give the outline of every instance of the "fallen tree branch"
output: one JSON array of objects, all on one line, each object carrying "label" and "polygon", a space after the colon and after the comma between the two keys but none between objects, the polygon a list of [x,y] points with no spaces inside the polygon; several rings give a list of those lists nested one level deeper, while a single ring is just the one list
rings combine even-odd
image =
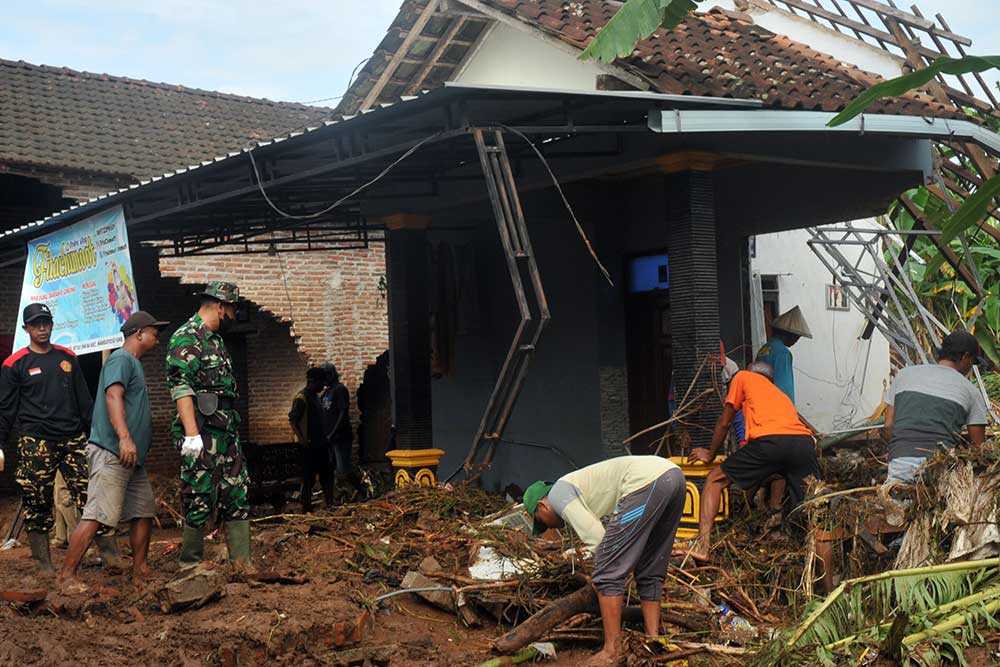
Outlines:
[{"label": "fallen tree branch", "polygon": [[568,619],[592,608],[597,602],[596,593],[592,586],[588,585],[571,594],[553,602],[498,639],[493,642],[494,648],[501,653],[513,653],[535,641]]}]

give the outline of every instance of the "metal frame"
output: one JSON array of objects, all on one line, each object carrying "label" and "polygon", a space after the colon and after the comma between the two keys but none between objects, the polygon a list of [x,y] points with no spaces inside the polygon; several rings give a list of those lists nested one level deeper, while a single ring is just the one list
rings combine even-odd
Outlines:
[{"label": "metal frame", "polygon": [[[869,329],[877,329],[886,339],[891,347],[908,365],[933,362],[926,347],[920,340],[911,323],[920,320],[929,335],[931,346],[936,349],[950,330],[923,305],[904,266],[912,245],[912,240],[921,235],[939,235],[939,231],[917,230],[865,229],[848,224],[843,226],[810,228],[809,247],[840,284],[850,301],[867,320]],[[965,329],[970,330],[987,297],[980,290],[980,302],[970,318],[965,318]],[[856,260],[852,261],[843,253],[848,247],[861,249]],[[987,393],[977,367],[974,374],[980,391],[985,398]],[[966,244],[966,263],[975,266]],[[995,421],[1000,422],[1000,418],[990,409]],[[886,256],[892,257],[892,266],[885,260]],[[874,268],[864,268],[866,261]]]},{"label": "metal frame", "polygon": [[[883,50],[902,59],[909,70],[922,69],[940,57],[961,57],[967,55],[966,48],[972,44],[971,40],[953,32],[940,12],[931,21],[914,5],[909,12],[899,9],[893,1],[871,0],[739,0],[745,3],[789,12]],[[952,194],[964,198],[976,187],[997,173],[996,148],[989,155],[959,138],[941,138],[937,142],[939,183],[927,188],[950,206]],[[970,77],[966,75],[950,77],[939,75],[926,87],[928,93],[938,102],[964,112],[968,109],[1000,120],[999,102],[994,90],[978,72]],[[981,293],[973,268],[949,249],[941,248],[946,257],[969,287]],[[897,199],[914,217],[918,229],[934,230],[933,224],[922,215],[904,193]],[[992,224],[983,224],[979,229],[1000,243],[1000,231]],[[1000,200],[995,200],[989,215],[996,221]],[[960,89],[952,85],[952,81],[957,81]],[[835,11],[827,9],[829,3]]]},{"label": "metal frame", "polygon": [[[520,319],[506,357],[463,466],[467,474],[474,478],[490,466],[526,377],[527,370],[542,332],[551,317],[504,141],[501,131],[473,128],[473,134],[518,307]],[[535,303],[529,303],[525,282],[529,283]],[[488,443],[485,452],[481,451],[484,443]],[[456,477],[458,470],[447,479]]]}]

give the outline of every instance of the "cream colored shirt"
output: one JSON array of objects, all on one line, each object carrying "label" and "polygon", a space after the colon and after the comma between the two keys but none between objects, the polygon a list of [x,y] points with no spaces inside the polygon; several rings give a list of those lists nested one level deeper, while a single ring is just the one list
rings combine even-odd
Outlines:
[{"label": "cream colored shirt", "polygon": [[623,456],[602,461],[564,475],[557,481],[569,483],[577,492],[575,498],[560,508],[552,507],[590,549],[595,548],[603,539],[605,532],[601,519],[613,513],[622,498],[647,486],[662,475],[677,466],[668,460],[657,456]]}]

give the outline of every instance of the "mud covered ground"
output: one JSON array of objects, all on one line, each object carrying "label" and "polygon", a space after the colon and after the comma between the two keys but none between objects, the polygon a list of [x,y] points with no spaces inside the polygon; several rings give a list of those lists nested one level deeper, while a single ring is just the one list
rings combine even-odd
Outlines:
[{"label": "mud covered ground", "polygon": [[[441,519],[424,515],[409,517],[395,506],[385,502],[384,507],[358,511],[351,519],[324,518],[321,510],[312,521],[291,517],[253,525],[254,564],[263,571],[305,583],[261,583],[230,573],[221,532],[207,542],[207,559],[228,576],[224,596],[198,609],[168,614],[161,612],[155,591],[176,574],[180,529],[167,526],[154,531],[149,560],[156,579],[137,590],[126,573],[108,573],[98,564],[92,549],[81,570],[81,578],[94,587],[91,592],[70,597],[51,592],[46,603],[33,605],[0,603],[0,665],[156,665],[186,667],[252,665],[476,665],[490,657],[489,641],[499,633],[493,623],[474,630],[463,627],[452,613],[441,611],[407,594],[382,603],[363,629],[361,642],[352,643],[349,636],[337,638],[339,622],[350,631],[376,595],[397,589],[400,574],[416,566],[425,555],[434,555],[454,569],[464,558],[465,543],[436,535]],[[37,575],[26,547],[0,552],[0,591],[53,590],[54,579]],[[414,532],[406,546],[393,549],[391,536],[383,553],[356,547],[357,536],[374,532],[373,522],[393,512],[400,515],[395,530]],[[0,526],[5,531],[13,513],[13,501],[0,498]],[[587,648],[560,653],[560,663],[573,664],[591,651]],[[65,550],[52,549],[54,564],[61,564]],[[127,536],[118,538],[123,554],[128,554]],[[424,529],[412,528],[420,519]]]}]

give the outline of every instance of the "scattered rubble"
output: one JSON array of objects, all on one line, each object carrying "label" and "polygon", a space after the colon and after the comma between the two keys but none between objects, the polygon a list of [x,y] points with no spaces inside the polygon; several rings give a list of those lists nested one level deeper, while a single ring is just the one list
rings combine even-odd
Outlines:
[{"label": "scattered rubble", "polygon": [[[86,595],[66,596],[48,592],[53,582],[36,577],[23,548],[0,554],[0,621],[8,631],[0,639],[0,664],[44,665],[70,655],[89,665],[118,665],[126,655],[133,664],[196,665],[450,665],[459,666],[515,664],[544,658],[571,665],[596,650],[603,640],[595,595],[586,578],[593,562],[566,557],[576,544],[553,531],[539,540],[528,535],[522,516],[500,497],[461,486],[400,489],[371,502],[340,506],[312,514],[276,514],[254,518],[255,574],[230,571],[221,538],[207,539],[208,562],[183,572],[176,569],[177,530],[161,528],[151,551],[151,565],[161,578],[134,590],[124,576],[109,576],[91,564],[81,574],[91,588]],[[731,519],[719,526],[712,564],[674,563],[668,574],[662,612],[666,637],[648,642],[641,634],[641,613],[633,596],[624,613],[629,667],[675,664],[860,665],[935,655],[947,661],[958,649],[1000,638],[994,611],[1000,611],[1000,560],[948,564],[954,545],[941,542],[969,517],[947,503],[960,494],[942,492],[941,481],[965,469],[958,477],[989,491],[991,501],[975,505],[995,526],[996,486],[982,486],[978,480],[1000,479],[1000,455],[958,456],[933,464],[930,485],[918,493],[879,490],[886,468],[876,452],[843,450],[822,459],[827,483],[813,487],[814,496],[777,529],[764,528],[768,515],[752,510],[753,494],[733,494]],[[931,516],[929,563],[904,573],[891,572],[897,551],[871,522],[900,510],[902,520],[913,532],[917,516]],[[811,544],[821,529],[837,538],[837,568],[845,582],[827,599],[813,593],[820,573]],[[957,536],[959,543],[993,544],[987,530],[985,539]]]}]

